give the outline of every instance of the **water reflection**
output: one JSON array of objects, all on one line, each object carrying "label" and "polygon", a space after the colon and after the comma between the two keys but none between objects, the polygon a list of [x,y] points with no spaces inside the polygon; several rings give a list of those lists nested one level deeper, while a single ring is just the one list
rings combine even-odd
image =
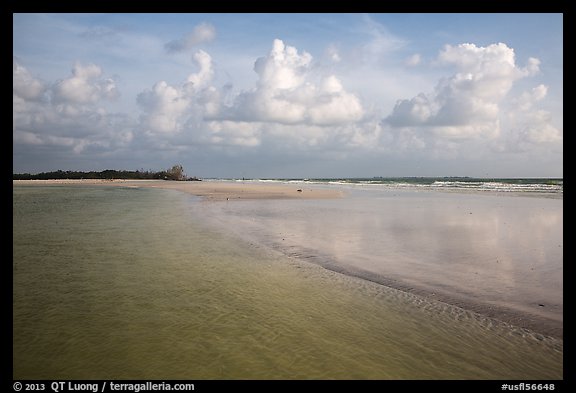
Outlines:
[{"label": "water reflection", "polygon": [[222,222],[239,230],[243,236],[251,236],[290,253],[313,260],[320,256],[341,267],[393,280],[403,286],[425,290],[430,294],[442,295],[491,307],[498,306],[556,321],[556,326],[562,326],[562,293],[563,201],[558,199],[449,193],[400,191],[357,192],[347,198],[325,201],[249,201],[211,206],[216,217],[223,213]]}]

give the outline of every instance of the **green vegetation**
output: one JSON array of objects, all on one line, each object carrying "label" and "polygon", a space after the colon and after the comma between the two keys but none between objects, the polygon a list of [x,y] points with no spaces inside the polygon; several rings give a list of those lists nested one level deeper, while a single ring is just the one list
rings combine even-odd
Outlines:
[{"label": "green vegetation", "polygon": [[100,172],[92,171],[87,172],[79,171],[64,171],[60,170],[52,172],[46,172],[35,174],[24,173],[22,174],[13,174],[13,180],[38,180],[61,179],[127,179],[131,180],[146,179],[177,180],[175,181],[199,181],[198,177],[187,177],[182,166],[183,165],[175,165],[169,169],[157,172],[140,170],[133,171],[121,170],[105,170]]}]

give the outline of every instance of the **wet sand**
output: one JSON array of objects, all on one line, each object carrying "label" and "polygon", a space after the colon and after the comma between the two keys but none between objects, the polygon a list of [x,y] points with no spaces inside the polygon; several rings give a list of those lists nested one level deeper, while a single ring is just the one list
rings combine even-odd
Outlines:
[{"label": "wet sand", "polygon": [[289,199],[331,199],[343,196],[343,192],[335,189],[314,188],[295,185],[243,182],[219,181],[192,181],[188,182],[156,180],[127,180],[117,179],[111,180],[85,179],[83,180],[14,180],[13,184],[24,185],[45,185],[49,186],[66,185],[88,185],[134,187],[142,187],[172,189],[183,191],[196,196],[200,196],[212,201],[233,200]]}]

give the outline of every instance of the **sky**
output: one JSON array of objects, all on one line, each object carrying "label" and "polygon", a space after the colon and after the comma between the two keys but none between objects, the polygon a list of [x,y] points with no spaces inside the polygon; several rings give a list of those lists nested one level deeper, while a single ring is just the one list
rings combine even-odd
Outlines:
[{"label": "sky", "polygon": [[550,13],[342,14],[47,14],[17,13],[13,15],[13,173],[35,173],[59,170],[162,170],[181,163],[188,175],[206,178],[294,178],[404,176],[563,177],[563,15]]}]

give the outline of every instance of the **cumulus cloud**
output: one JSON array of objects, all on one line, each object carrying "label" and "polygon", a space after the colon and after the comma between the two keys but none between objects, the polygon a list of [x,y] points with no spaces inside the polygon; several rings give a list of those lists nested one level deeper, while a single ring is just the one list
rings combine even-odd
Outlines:
[{"label": "cumulus cloud", "polygon": [[101,68],[94,64],[90,64],[84,65],[77,63],[72,70],[72,77],[60,81],[53,87],[53,99],[58,102],[81,104],[87,104],[94,103],[102,99],[115,99],[119,94],[113,79],[109,78],[101,78],[102,74]]},{"label": "cumulus cloud", "polygon": [[14,61],[13,70],[13,139],[15,144],[55,146],[66,148],[78,154],[88,148],[117,146],[129,142],[133,137],[125,115],[112,115],[100,104],[104,101],[115,99],[119,94],[113,79],[103,77],[102,68],[93,64],[84,65],[76,64],[73,69],[71,77],[58,81],[50,86],[32,77],[26,68]]},{"label": "cumulus cloud", "polygon": [[449,138],[474,138],[481,137],[496,138],[499,134],[500,103],[509,92],[515,81],[538,72],[539,60],[531,58],[525,68],[518,67],[515,62],[514,50],[501,42],[484,47],[479,47],[473,44],[447,45],[439,54],[437,64],[456,67],[456,73],[439,81],[433,93],[429,94],[422,93],[411,99],[399,100],[391,114],[386,120],[392,127],[419,127],[439,136]]},{"label": "cumulus cloud", "polygon": [[509,128],[508,132],[505,139],[499,143],[495,145],[498,150],[505,151],[522,151],[527,149],[529,145],[542,145],[553,143],[561,142],[563,138],[562,133],[558,128],[553,125],[553,121],[551,113],[538,107],[539,103],[544,100],[548,92],[548,86],[541,84],[528,91],[523,92],[517,99],[513,101],[512,105],[505,120]]},{"label": "cumulus cloud", "polygon": [[454,68],[454,73],[439,80],[432,93],[420,93],[412,98],[398,100],[390,115],[384,119],[381,139],[403,151],[426,151],[432,158],[479,157],[496,152],[525,152],[562,142],[562,131],[554,126],[551,113],[538,107],[547,95],[548,87],[542,84],[516,96],[514,87],[519,80],[533,76],[540,72],[540,60],[529,57],[524,68],[516,63],[514,50],[502,43],[481,47],[471,44],[447,45],[440,51],[435,65]]},{"label": "cumulus cloud", "polygon": [[27,69],[20,65],[18,63],[14,57],[13,60],[13,94],[21,99],[28,100],[36,100],[40,99],[46,90],[46,86],[39,79],[35,78],[29,73]]},{"label": "cumulus cloud", "polygon": [[[332,63],[316,62],[312,55],[276,39],[267,54],[254,60],[253,70],[257,78],[252,86],[236,92],[230,83],[218,86],[217,71],[211,55],[201,49],[191,54],[192,70],[179,84],[159,79],[137,95],[136,101],[140,110],[139,118],[134,119],[125,114],[110,113],[108,103],[120,96],[117,85],[99,65],[76,63],[67,77],[51,83],[38,79],[15,59],[13,63],[13,140],[17,146],[41,146],[81,153],[99,150],[108,152],[126,149],[161,150],[165,152],[185,152],[197,146],[208,146],[219,151],[284,152],[342,157],[368,152],[387,157],[398,157],[418,151],[439,158],[494,152],[524,151],[537,146],[562,143],[562,131],[554,125],[551,113],[544,109],[549,86],[541,84],[521,93],[515,82],[537,74],[540,69],[539,59],[529,58],[524,67],[517,65],[513,49],[502,43],[481,47],[472,44],[447,45],[439,52],[434,64],[449,70],[430,92],[423,92],[406,99],[400,99],[385,119],[372,107],[365,108],[359,97],[346,86],[349,80],[333,71],[342,69]],[[421,65],[421,57],[415,55],[407,59],[406,65]],[[326,52],[333,62],[341,61],[338,52]],[[382,93],[395,94],[383,84]],[[423,69],[410,67],[410,72]]]},{"label": "cumulus cloud", "polygon": [[212,65],[212,60],[211,56],[207,53],[201,50],[193,54],[193,59],[199,66],[200,70],[196,73],[191,74],[188,78],[188,82],[192,84],[190,87],[196,90],[205,87],[209,84],[212,79],[214,73]]},{"label": "cumulus cloud", "polygon": [[138,95],[137,101],[145,112],[142,118],[142,123],[146,125],[146,131],[154,133],[173,133],[179,131],[181,127],[181,118],[188,108],[190,104],[190,100],[183,89],[169,85],[164,81],[160,81],[153,86],[152,89],[148,89]]},{"label": "cumulus cloud", "polygon": [[198,72],[190,74],[185,82],[178,86],[172,86],[164,81],[157,82],[151,89],[147,89],[138,95],[137,101],[143,111],[140,121],[141,126],[146,134],[173,134],[181,132],[192,119],[200,120],[205,116],[215,116],[219,110],[220,94],[210,83],[213,76],[213,70],[211,56],[200,49],[192,57],[199,68]]},{"label": "cumulus cloud", "polygon": [[283,40],[275,39],[269,54],[256,60],[254,70],[258,75],[257,85],[254,89],[240,93],[235,100],[232,106],[228,107],[224,116],[229,120],[235,120],[265,122],[278,122],[284,124],[332,125],[360,120],[364,116],[364,111],[358,97],[344,89],[340,80],[334,75],[328,75],[318,78],[313,69],[312,63],[313,57],[307,52],[299,53],[296,48],[284,44]]},{"label": "cumulus cloud", "polygon": [[524,123],[520,129],[521,139],[526,142],[538,144],[544,143],[559,142],[562,140],[562,133],[555,127],[551,124],[552,118],[550,112],[543,110],[538,110],[526,115]]},{"label": "cumulus cloud", "polygon": [[139,128],[147,138],[161,138],[164,143],[171,140],[175,143],[226,147],[237,146],[248,148],[281,146],[298,150],[318,146],[365,146],[378,140],[379,129],[372,127],[367,130],[357,122],[363,121],[364,110],[357,96],[345,90],[341,80],[335,75],[323,72],[322,67],[315,67],[312,56],[306,52],[302,52],[278,39],[273,41],[271,51],[266,55],[255,60],[254,71],[259,77],[253,87],[234,94],[229,84],[217,89],[213,84],[214,69],[210,54],[198,50],[192,58],[198,67],[181,85],[172,85],[162,80],[138,95],[138,102],[142,111]]},{"label": "cumulus cloud", "polygon": [[194,27],[193,31],[185,36],[179,39],[171,41],[165,44],[165,48],[168,53],[175,53],[184,51],[189,50],[202,43],[213,41],[216,36],[216,30],[214,26],[208,23],[202,23]]},{"label": "cumulus cloud", "polygon": [[234,121],[210,121],[206,123],[207,131],[205,138],[205,141],[210,144],[240,146],[250,147],[259,146],[261,143],[262,125],[257,123],[242,122]]},{"label": "cumulus cloud", "polygon": [[254,70],[259,76],[259,84],[264,87],[274,89],[291,89],[296,88],[302,85],[305,79],[306,73],[309,68],[312,61],[312,56],[306,52],[299,54],[296,48],[291,46],[286,46],[282,40],[275,39],[271,50],[268,56],[258,58],[255,63]]},{"label": "cumulus cloud", "polygon": [[308,108],[308,116],[312,124],[323,125],[330,125],[353,122],[361,119],[364,113],[362,106],[358,98],[354,95],[345,91],[339,79],[335,75],[331,75],[323,79],[320,89],[315,98],[317,101]]},{"label": "cumulus cloud", "polygon": [[515,104],[519,110],[525,112],[531,110],[536,103],[542,100],[546,97],[548,91],[548,87],[542,84],[541,84],[536,87],[531,90],[532,91],[522,93],[519,98],[515,100]]}]

